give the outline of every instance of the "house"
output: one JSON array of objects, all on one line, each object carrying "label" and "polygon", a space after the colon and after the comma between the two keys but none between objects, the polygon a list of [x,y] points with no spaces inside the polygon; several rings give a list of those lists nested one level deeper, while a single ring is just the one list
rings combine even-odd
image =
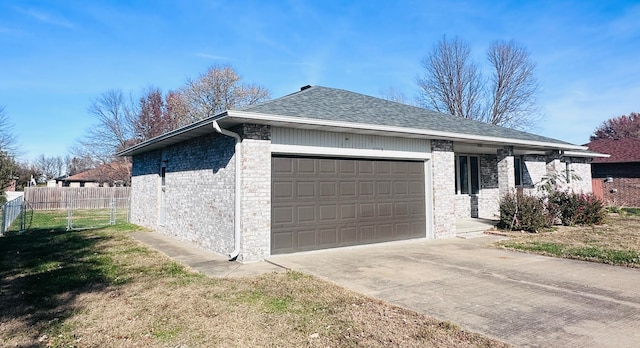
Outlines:
[{"label": "house", "polygon": [[591,172],[594,183],[594,191],[600,191],[603,199],[610,204],[618,206],[623,206],[640,207],[640,139],[634,138],[621,138],[617,139],[600,139],[594,140],[585,145],[592,151],[611,155],[607,158],[595,158],[592,163]]},{"label": "house", "polygon": [[497,218],[500,196],[517,189],[536,192],[534,185],[550,172],[573,170],[585,180],[568,183],[570,188],[579,192],[591,192],[591,153],[584,147],[554,139],[448,115],[339,89],[305,86],[298,92],[240,110],[229,110],[133,146],[121,152],[119,156],[132,156],[131,222],[141,225],[245,262],[264,259],[274,254],[418,238],[444,238],[456,236],[456,219],[476,217]]},{"label": "house", "polygon": [[[127,161],[114,161],[109,163],[103,164],[95,168],[80,172],[70,176],[62,176],[55,179],[55,186],[62,187],[98,187],[121,186],[127,186],[130,181],[131,164]],[[47,183],[47,187],[51,187],[49,183]]]}]

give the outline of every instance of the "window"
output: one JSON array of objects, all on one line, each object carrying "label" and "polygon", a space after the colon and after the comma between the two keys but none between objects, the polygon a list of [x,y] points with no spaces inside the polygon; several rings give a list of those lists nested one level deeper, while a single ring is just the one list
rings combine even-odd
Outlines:
[{"label": "window", "polygon": [[522,182],[523,174],[523,168],[524,162],[522,158],[523,157],[515,157],[514,160],[514,167],[515,185],[516,187],[521,186],[523,186],[523,180]]},{"label": "window", "polygon": [[478,156],[458,155],[456,161],[456,194],[478,194],[480,186],[479,173],[479,160]]}]

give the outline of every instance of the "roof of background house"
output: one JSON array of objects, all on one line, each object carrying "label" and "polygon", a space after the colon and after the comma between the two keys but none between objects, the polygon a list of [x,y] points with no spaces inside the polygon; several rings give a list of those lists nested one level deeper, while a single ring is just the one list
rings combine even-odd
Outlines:
[{"label": "roof of background house", "polygon": [[605,139],[600,139],[594,140],[585,145],[592,151],[601,153],[610,154],[610,157],[606,158],[595,158],[592,163],[612,163],[635,162],[640,162],[640,139],[632,138],[626,138],[612,139],[609,138]]},{"label": "roof of background house", "polygon": [[563,141],[460,117],[453,116],[422,108],[408,105],[344,90],[317,86],[311,86],[286,96],[247,107],[241,110],[259,113],[335,121],[343,121],[356,123],[422,129],[473,135],[478,135],[563,144],[571,144]]},{"label": "roof of background house", "polygon": [[336,131],[362,132],[372,134],[408,136],[492,144],[503,146],[517,144],[522,146],[548,150],[555,149],[572,152],[572,155],[591,157],[599,155],[586,151],[586,147],[547,137],[441,113],[418,107],[403,104],[340,89],[317,86],[305,86],[299,91],[286,96],[236,110],[228,110],[130,147],[117,154],[121,156],[129,156],[155,150],[199,136],[215,132],[212,122],[216,121],[223,127],[229,128],[242,123],[266,124],[284,127],[295,127]]},{"label": "roof of background house", "polygon": [[58,181],[75,182],[103,182],[113,180],[124,180],[123,173],[126,173],[127,166],[131,164],[117,161],[104,164],[93,169],[91,169],[77,173],[71,176],[57,178]]}]

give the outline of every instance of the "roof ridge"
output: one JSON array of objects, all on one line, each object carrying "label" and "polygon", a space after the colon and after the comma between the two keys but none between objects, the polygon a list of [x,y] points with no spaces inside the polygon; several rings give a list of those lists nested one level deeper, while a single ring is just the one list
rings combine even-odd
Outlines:
[{"label": "roof ridge", "polygon": [[287,94],[283,96],[268,100],[265,101],[260,103],[255,104],[247,105],[239,109],[239,111],[245,111],[252,108],[260,106],[267,105],[273,102],[287,99],[296,95],[301,94],[313,89],[322,88],[328,88],[326,87],[310,85],[306,85],[302,87],[301,86],[300,90]]}]

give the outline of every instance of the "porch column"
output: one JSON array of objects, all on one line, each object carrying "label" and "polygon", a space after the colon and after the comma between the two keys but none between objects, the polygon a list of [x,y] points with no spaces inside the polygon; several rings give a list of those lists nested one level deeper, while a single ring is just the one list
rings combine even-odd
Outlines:
[{"label": "porch column", "polygon": [[561,180],[557,180],[557,188],[560,190],[564,190],[570,186],[565,182],[566,178],[566,164],[562,162],[562,155],[560,151],[554,150],[554,151],[547,153],[546,166],[546,176],[549,177],[559,176]]},{"label": "porch column", "polygon": [[455,194],[455,157],[453,149],[453,142],[444,140],[432,140],[431,144],[432,152],[432,158],[431,160],[432,166],[433,210],[434,238],[454,237],[456,233]]},{"label": "porch column", "polygon": [[498,179],[499,197],[502,197],[508,193],[512,193],[515,188],[515,177],[514,150],[512,146],[507,146],[501,149],[498,149],[497,153],[498,161]]}]

